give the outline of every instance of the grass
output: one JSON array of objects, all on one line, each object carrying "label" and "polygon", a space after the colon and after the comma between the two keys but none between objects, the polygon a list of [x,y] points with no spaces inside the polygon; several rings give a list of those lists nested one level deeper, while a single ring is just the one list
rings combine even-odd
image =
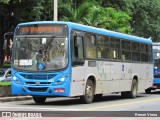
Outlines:
[{"label": "grass", "polygon": [[4,63],[4,67],[11,67],[11,63]]},{"label": "grass", "polygon": [[11,85],[11,82],[9,81],[5,81],[7,82],[0,82],[0,86],[6,86]]}]

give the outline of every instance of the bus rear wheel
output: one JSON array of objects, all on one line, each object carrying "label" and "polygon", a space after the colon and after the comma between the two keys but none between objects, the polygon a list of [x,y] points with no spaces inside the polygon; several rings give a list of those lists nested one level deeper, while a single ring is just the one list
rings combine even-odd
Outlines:
[{"label": "bus rear wheel", "polygon": [[137,81],[134,79],[133,78],[131,89],[132,90],[127,92],[127,97],[130,98],[136,98],[137,94],[138,86]]},{"label": "bus rear wheel", "polygon": [[92,103],[94,97],[94,93],[95,89],[94,91],[94,86],[93,82],[89,79],[88,78],[85,89],[85,93],[83,97],[82,95],[80,98],[81,102],[87,104]]},{"label": "bus rear wheel", "polygon": [[103,95],[104,94],[96,94],[94,97],[94,101],[98,101],[101,100],[101,99]]},{"label": "bus rear wheel", "polygon": [[148,94],[152,93],[151,92],[151,88],[149,88],[144,91]]},{"label": "bus rear wheel", "polygon": [[131,89],[131,91],[121,92],[121,96],[125,98],[135,98],[137,96],[138,84],[136,80],[134,79],[133,78]]},{"label": "bus rear wheel", "polygon": [[41,104],[45,102],[46,98],[46,97],[33,96],[33,100],[38,104]]}]

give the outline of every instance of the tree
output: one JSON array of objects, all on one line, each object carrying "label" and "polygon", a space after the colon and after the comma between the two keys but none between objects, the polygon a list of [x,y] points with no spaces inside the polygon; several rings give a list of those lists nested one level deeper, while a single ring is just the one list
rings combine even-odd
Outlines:
[{"label": "tree", "polygon": [[60,5],[59,9],[60,15],[59,20],[68,21],[79,23],[82,23],[83,24],[82,20],[83,22],[83,20],[87,15],[88,13],[89,15],[89,8],[94,5],[94,2],[90,3],[92,2],[84,1],[83,3],[79,4],[75,1],[73,0],[68,0],[68,1]]},{"label": "tree", "polygon": [[133,30],[132,34],[139,36],[146,37],[146,38],[151,37],[152,37],[153,41],[157,41],[160,40],[160,19],[159,15],[160,11],[160,1],[158,0],[113,0],[95,0],[98,1],[101,6],[106,7],[110,7],[114,8],[119,11],[119,10],[123,11],[133,18],[131,22],[130,20],[131,26]]},{"label": "tree", "polygon": [[92,3],[88,0],[86,0],[82,2],[78,2],[75,0],[63,0],[60,2],[65,2],[66,4],[61,3],[60,7],[59,8],[60,18],[58,19],[65,21],[69,21],[84,24],[97,27],[108,29],[112,30],[126,33],[130,33],[131,32],[131,28],[129,24],[129,21],[132,19],[126,13],[117,11],[113,8],[104,8],[99,5],[95,0],[92,1]]},{"label": "tree", "polygon": [[94,6],[90,8],[90,12],[88,13],[90,13],[86,19],[85,20],[85,24],[92,26],[99,27],[99,28],[103,28],[115,31],[126,33],[131,33],[131,28],[129,23],[131,19],[132,18],[125,13],[121,11],[119,12],[115,10],[116,9],[110,7],[104,8],[103,8],[100,6],[96,7],[98,6]]},{"label": "tree", "polygon": [[[30,0],[24,1],[26,0],[1,0],[0,3],[0,9],[1,7],[0,14],[0,57],[1,59],[3,55],[2,50],[3,40],[3,36],[6,32],[13,31],[14,31],[16,25],[21,22],[32,21],[42,20],[41,19],[41,17],[43,13],[43,7],[42,7],[45,2],[45,0],[33,0],[35,1]],[[0,60],[0,65],[2,64],[2,60]]]},{"label": "tree", "polygon": [[0,3],[8,4],[10,0],[0,0]]},{"label": "tree", "polygon": [[[132,24],[133,29],[133,33],[140,36],[147,37],[152,37],[153,40],[156,41],[160,39],[160,21],[159,23],[160,19],[159,15],[160,13],[160,1],[155,0],[149,1],[151,0],[137,0],[132,3],[134,5],[130,8],[132,8],[131,13],[133,17],[133,20],[131,24]],[[137,4],[138,3],[140,4]]]}]

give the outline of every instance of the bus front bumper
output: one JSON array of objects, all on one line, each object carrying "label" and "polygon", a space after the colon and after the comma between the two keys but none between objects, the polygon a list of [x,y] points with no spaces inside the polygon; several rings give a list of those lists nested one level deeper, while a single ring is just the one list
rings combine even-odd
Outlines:
[{"label": "bus front bumper", "polygon": [[69,89],[66,88],[65,85],[51,86],[32,86],[17,84],[16,84],[13,80],[11,86],[12,95],[24,95],[39,96],[69,96]]}]

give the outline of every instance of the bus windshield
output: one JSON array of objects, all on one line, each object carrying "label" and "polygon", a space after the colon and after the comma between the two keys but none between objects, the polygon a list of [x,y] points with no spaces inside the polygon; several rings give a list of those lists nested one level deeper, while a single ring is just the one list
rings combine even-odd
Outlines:
[{"label": "bus windshield", "polygon": [[154,78],[160,78],[160,46],[153,46],[154,52]]},{"label": "bus windshield", "polygon": [[62,69],[66,67],[68,63],[68,47],[67,49],[68,43],[68,39],[67,37],[63,37],[57,36],[59,37],[54,36],[46,37],[40,37],[37,35],[38,36],[30,37],[32,36],[15,37],[14,40],[14,48],[13,63],[13,67],[20,70],[35,71],[48,71]]}]

